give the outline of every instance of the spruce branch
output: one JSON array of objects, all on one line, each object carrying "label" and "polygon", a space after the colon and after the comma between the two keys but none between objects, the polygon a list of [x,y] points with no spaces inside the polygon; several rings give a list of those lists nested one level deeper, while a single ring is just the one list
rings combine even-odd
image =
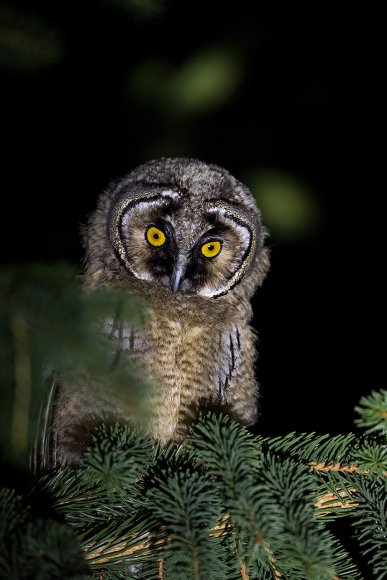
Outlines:
[{"label": "spruce branch", "polygon": [[67,578],[76,580],[87,579],[90,569],[83,555],[79,539],[70,527],[51,518],[35,517],[26,503],[24,498],[16,496],[13,491],[2,489],[0,493],[0,569],[4,578],[49,578],[58,579]]},{"label": "spruce branch", "polygon": [[356,480],[356,489],[355,496],[360,506],[351,514],[355,535],[359,543],[361,553],[366,556],[375,576],[375,580],[381,580],[387,578],[387,485],[386,478],[378,476],[371,479],[364,475]]},{"label": "spruce branch", "polygon": [[387,390],[381,390],[379,391],[372,391],[370,395],[364,396],[360,399],[359,405],[355,407],[355,411],[361,416],[357,419],[355,419],[355,423],[358,427],[367,429],[366,433],[380,432],[386,436],[387,434]]},{"label": "spruce branch", "polygon": [[[237,557],[242,567],[246,564],[250,574],[271,572],[274,577],[282,574],[302,578],[332,577],[334,571],[344,577],[351,577],[356,573],[353,565],[342,547],[319,525],[315,514],[314,497],[316,482],[308,467],[267,451],[266,441],[259,438],[254,439],[246,430],[226,417],[210,415],[201,420],[192,431],[191,444],[197,451],[198,457],[207,467],[220,491],[225,510],[230,515],[230,531],[234,536]],[[333,456],[329,447],[329,457]]]},{"label": "spruce branch", "polygon": [[267,438],[263,441],[267,447],[277,453],[282,453],[286,456],[290,456],[301,460],[312,465],[321,464],[328,466],[332,464],[344,463],[348,464],[348,459],[352,450],[357,446],[359,441],[355,434],[330,436],[329,434],[319,435],[315,433],[300,433],[292,432],[284,436],[271,438]]},{"label": "spruce branch", "polygon": [[89,482],[102,483],[107,489],[124,490],[129,493],[132,485],[148,466],[153,463],[157,452],[154,443],[149,438],[138,432],[116,424],[112,426],[101,425],[91,436],[91,440],[83,460],[83,465],[87,470]]},{"label": "spruce branch", "polygon": [[[328,523],[342,516],[352,521],[361,556],[369,563],[377,580],[386,578],[387,545],[386,442],[387,392],[379,391],[360,399],[357,426],[367,429],[364,434],[321,435],[314,433],[292,433],[277,438],[255,436],[225,415],[207,414],[193,426],[187,443],[162,447],[150,440],[140,429],[121,425],[103,426],[92,434],[82,465],[78,469],[62,468],[38,476],[32,489],[20,495],[9,489],[0,490],[0,569],[10,578],[27,574],[31,577],[117,579],[129,576],[145,580],[215,579],[242,580],[285,578],[301,580],[350,579],[359,577],[354,565],[337,538],[329,531]],[[100,321],[114,317],[141,324],[140,308],[119,291],[112,293],[103,288],[91,293],[74,284],[74,271],[66,266],[6,269],[0,279],[0,337],[4,345],[0,355],[4,385],[1,429],[2,447],[25,448],[34,422],[34,413],[43,396],[42,371],[56,369],[65,377],[95,374],[110,394],[130,385],[130,401],[140,409],[139,382],[103,334]]]},{"label": "spruce branch", "polygon": [[154,527],[158,529],[165,529],[167,540],[163,550],[164,568],[173,570],[173,577],[177,580],[184,580],[188,577],[198,580],[205,578],[223,579],[226,574],[226,567],[224,559],[224,551],[217,537],[209,533],[215,525],[218,517],[220,505],[210,481],[198,473],[192,472],[178,472],[169,477],[156,480],[155,485],[147,494],[147,505],[150,512]]}]

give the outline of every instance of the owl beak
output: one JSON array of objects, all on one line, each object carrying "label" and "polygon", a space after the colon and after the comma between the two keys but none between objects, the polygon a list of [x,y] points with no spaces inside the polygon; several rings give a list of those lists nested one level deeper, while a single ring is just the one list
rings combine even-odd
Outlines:
[{"label": "owl beak", "polygon": [[180,263],[178,262],[175,266],[171,276],[170,283],[171,290],[174,295],[177,292],[184,277],[186,267],[185,263]]}]

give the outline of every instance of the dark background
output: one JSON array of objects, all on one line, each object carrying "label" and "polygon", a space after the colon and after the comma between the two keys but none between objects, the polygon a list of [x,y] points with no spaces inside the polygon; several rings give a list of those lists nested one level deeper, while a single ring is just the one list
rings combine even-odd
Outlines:
[{"label": "dark background", "polygon": [[52,262],[64,259],[80,266],[83,254],[78,230],[108,182],[147,160],[163,156],[190,156],[221,165],[252,188],[271,234],[272,267],[268,277],[254,299],[254,323],[260,338],[257,375],[261,383],[261,417],[255,430],[271,436],[293,430],[338,433],[354,430],[355,407],[361,396],[385,387],[385,332],[384,303],[386,284],[385,171],[387,121],[385,91],[386,47],[383,15],[370,11],[340,13],[326,6],[317,11],[284,12],[280,5],[267,12],[253,3],[125,1],[41,2],[34,0],[0,5],[0,24],[3,167],[2,172],[2,264],[10,264],[36,260]]}]

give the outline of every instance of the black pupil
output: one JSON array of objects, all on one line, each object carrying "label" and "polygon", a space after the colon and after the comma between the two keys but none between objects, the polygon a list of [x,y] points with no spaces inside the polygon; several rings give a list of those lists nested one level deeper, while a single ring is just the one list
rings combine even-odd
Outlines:
[{"label": "black pupil", "polygon": [[153,236],[153,237],[155,240],[159,239],[159,234],[158,233],[154,233]]},{"label": "black pupil", "polygon": [[214,249],[214,245],[212,244],[211,243],[208,247],[208,251],[212,252]]}]

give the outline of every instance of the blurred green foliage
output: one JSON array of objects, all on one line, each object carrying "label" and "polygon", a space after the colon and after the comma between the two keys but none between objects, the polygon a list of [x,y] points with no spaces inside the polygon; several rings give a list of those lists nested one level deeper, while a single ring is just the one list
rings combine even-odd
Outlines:
[{"label": "blurred green foliage", "polygon": [[77,381],[77,377],[85,375],[112,397],[120,400],[122,404],[133,409],[138,416],[145,419],[145,409],[140,405],[146,392],[146,386],[138,377],[133,366],[125,356],[117,356],[119,344],[114,346],[101,328],[105,319],[117,317],[135,327],[143,322],[142,307],[138,300],[128,296],[127,290],[99,288],[93,291],[86,290],[80,283],[75,268],[65,263],[49,264],[29,264],[2,269],[0,280],[0,403],[0,445],[5,456],[11,461],[24,462],[35,438],[38,427],[40,409],[45,403],[53,380]]},{"label": "blurred green foliage", "polygon": [[155,16],[159,14],[163,11],[165,2],[164,0],[105,0],[106,5],[112,5],[124,11],[128,12],[131,16],[140,18],[150,18]]},{"label": "blurred green foliage", "polygon": [[279,171],[260,169],[251,169],[246,176],[246,180],[252,191],[262,212],[264,223],[268,228],[273,239],[278,241],[294,239],[299,239],[312,233],[318,226],[321,211],[316,198],[307,186],[293,176]]},{"label": "blurred green foliage", "polygon": [[[125,40],[120,45],[119,66],[115,75],[123,75],[120,95],[129,117],[134,108],[145,118],[150,118],[151,132],[146,126],[138,140],[146,158],[174,155],[203,157],[195,140],[195,128],[198,122],[202,123],[202,133],[205,141],[208,121],[224,107],[236,102],[245,93],[249,74],[259,75],[261,65],[249,61],[249,45],[242,42],[241,31],[235,30],[235,37],[214,34],[213,40],[204,42],[198,39],[197,45],[170,53],[170,38],[157,50],[154,39],[155,26],[163,27],[162,16],[167,18],[174,9],[173,3],[162,0],[106,0],[94,8],[99,19],[105,13],[109,27],[120,12],[127,13],[128,18],[122,21],[116,35],[124,37],[136,28],[136,32],[144,35],[144,46],[139,45],[135,58],[128,51],[127,66],[125,62]],[[72,35],[83,25],[82,20],[73,28],[69,24],[51,23],[49,17],[40,6],[26,8],[5,2],[0,9],[0,66],[8,70],[34,73],[72,58],[74,47],[82,62],[84,55],[73,41]],[[247,181],[255,195],[273,239],[284,240],[299,239],[312,233],[317,226],[320,210],[312,191],[290,174],[286,175],[274,167],[270,171],[260,166],[259,162],[249,170],[244,169]],[[83,32],[85,44],[90,42],[90,51],[100,59],[113,57],[108,50],[101,52],[91,27],[91,38],[87,29]],[[96,90],[110,82],[101,68],[101,76],[91,81]],[[235,137],[232,126],[230,132],[230,146],[237,148],[242,136]],[[243,147],[255,134],[246,125],[243,141]],[[256,33],[261,42],[261,32],[258,28]],[[61,6],[64,15],[69,13]],[[145,41],[148,34],[152,41]],[[72,16],[77,22],[77,13]],[[125,121],[122,126],[125,132]]]},{"label": "blurred green foliage", "polygon": [[11,4],[3,4],[0,8],[0,66],[9,69],[23,72],[36,71],[59,62],[63,57],[64,51],[59,32],[54,26],[33,12],[18,8]]},{"label": "blurred green foliage", "polygon": [[131,74],[128,83],[128,89],[139,100],[161,108],[172,115],[192,115],[209,112],[224,103],[232,96],[239,86],[242,76],[243,64],[236,54],[224,47],[216,46],[200,50],[192,55],[181,64],[174,67],[167,61],[162,59],[151,59],[140,63]]}]

